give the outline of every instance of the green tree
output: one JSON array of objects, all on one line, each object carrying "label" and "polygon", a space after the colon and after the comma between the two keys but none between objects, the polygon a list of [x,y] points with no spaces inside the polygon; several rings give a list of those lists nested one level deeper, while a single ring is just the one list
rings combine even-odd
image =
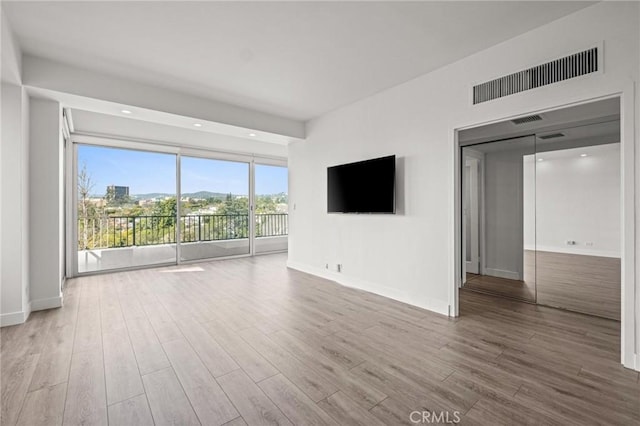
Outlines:
[{"label": "green tree", "polygon": [[82,222],[82,230],[81,228],[82,241],[81,248],[86,249],[90,248],[89,237],[89,227],[95,228],[96,213],[95,208],[90,202],[90,193],[93,189],[94,183],[86,167],[86,163],[83,163],[81,170],[78,174],[77,185],[79,205],[78,208],[79,212],[78,212]]},{"label": "green tree", "polygon": [[155,204],[153,211],[153,216],[162,216],[159,221],[160,227],[169,227],[175,225],[175,220],[177,213],[177,202],[175,197],[171,197],[160,201]]}]

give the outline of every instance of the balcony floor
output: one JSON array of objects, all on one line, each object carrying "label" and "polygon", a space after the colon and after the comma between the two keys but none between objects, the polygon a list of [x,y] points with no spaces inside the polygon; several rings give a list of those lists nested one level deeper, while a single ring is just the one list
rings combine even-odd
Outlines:
[{"label": "balcony floor", "polygon": [[411,412],[428,410],[455,420],[457,414],[465,424],[638,424],[640,420],[640,386],[637,373],[619,366],[619,322],[465,292],[461,293],[461,318],[452,319],[286,268],[286,254],[280,254],[92,276],[68,280],[63,308],[33,313],[27,323],[2,329],[2,425],[114,424],[245,424],[410,424]]}]

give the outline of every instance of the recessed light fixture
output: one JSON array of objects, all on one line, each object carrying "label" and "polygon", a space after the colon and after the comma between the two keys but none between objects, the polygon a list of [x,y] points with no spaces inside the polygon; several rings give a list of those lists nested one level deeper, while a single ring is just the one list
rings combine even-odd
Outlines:
[{"label": "recessed light fixture", "polygon": [[581,157],[585,157],[589,156],[585,153],[584,153],[579,156]]},{"label": "recessed light fixture", "polygon": [[120,111],[124,114],[129,114],[133,113],[129,110],[124,109]]},{"label": "recessed light fixture", "polygon": [[252,137],[256,137],[257,136],[256,133],[249,133],[249,136]]},{"label": "recessed light fixture", "polygon": [[202,127],[202,124],[200,123],[194,123],[193,126],[198,127]]},{"label": "recessed light fixture", "polygon": [[536,161],[540,162],[545,161],[541,158],[540,158]]}]

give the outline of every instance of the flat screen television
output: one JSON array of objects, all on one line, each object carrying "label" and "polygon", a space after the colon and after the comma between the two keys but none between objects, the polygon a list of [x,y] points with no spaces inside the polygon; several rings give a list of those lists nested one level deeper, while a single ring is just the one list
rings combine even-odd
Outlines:
[{"label": "flat screen television", "polygon": [[395,214],[395,167],[396,159],[393,155],[374,159],[329,167],[327,171],[327,191],[328,195],[327,206],[328,213]]}]

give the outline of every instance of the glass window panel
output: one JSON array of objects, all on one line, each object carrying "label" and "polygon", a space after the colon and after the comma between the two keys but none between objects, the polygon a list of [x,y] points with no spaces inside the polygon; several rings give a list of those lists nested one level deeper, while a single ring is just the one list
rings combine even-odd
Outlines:
[{"label": "glass window panel", "polygon": [[288,171],[287,167],[259,164],[255,164],[255,233],[256,237],[255,246],[255,253],[286,251],[288,247]]},{"label": "glass window panel", "polygon": [[249,235],[249,163],[181,156],[181,218],[180,222],[181,236],[180,258],[185,261],[248,254],[250,250]]},{"label": "glass window panel", "polygon": [[81,273],[176,262],[176,155],[87,145],[77,145],[77,271]]}]

